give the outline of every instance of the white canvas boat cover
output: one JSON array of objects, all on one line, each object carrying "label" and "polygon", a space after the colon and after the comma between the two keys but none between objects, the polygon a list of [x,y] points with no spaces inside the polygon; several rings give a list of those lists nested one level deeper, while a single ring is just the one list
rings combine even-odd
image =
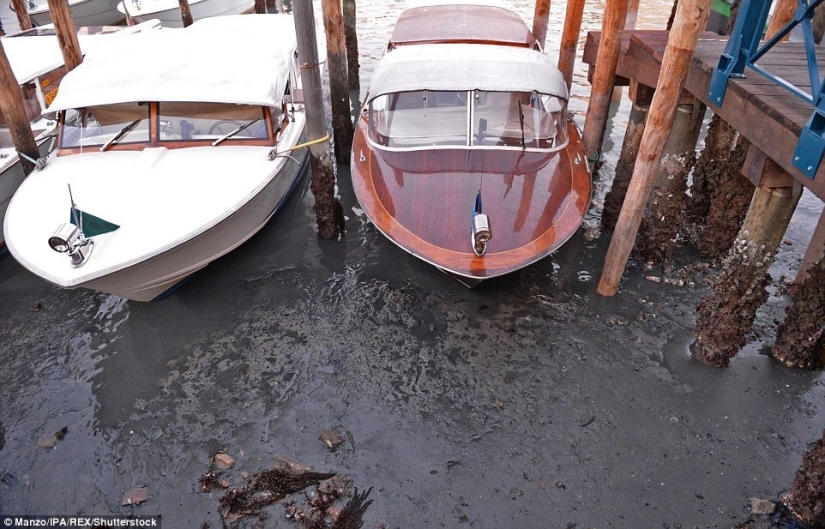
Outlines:
[{"label": "white canvas boat cover", "polygon": [[441,43],[404,46],[387,52],[376,67],[370,83],[369,100],[390,93],[423,90],[443,91],[468,90],[479,90],[517,92],[537,92],[568,99],[567,87],[562,75],[550,58],[538,51],[519,47],[481,44],[454,44]]},{"label": "white canvas boat cover", "polygon": [[127,36],[91,50],[80,65],[64,77],[50,111],[144,101],[229,103],[276,107],[280,106],[289,76],[291,57],[297,45],[292,15],[264,14],[204,18],[184,29],[166,29]]}]

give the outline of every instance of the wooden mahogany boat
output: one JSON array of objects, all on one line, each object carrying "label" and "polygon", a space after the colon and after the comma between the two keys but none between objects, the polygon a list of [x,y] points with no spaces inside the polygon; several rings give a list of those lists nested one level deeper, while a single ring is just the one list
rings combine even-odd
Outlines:
[{"label": "wooden mahogany boat", "polygon": [[578,129],[567,115],[568,90],[559,70],[541,50],[521,17],[501,7],[455,4],[411,8],[401,14],[389,42],[387,51],[376,67],[356,128],[351,165],[354,191],[369,220],[385,235],[403,249],[469,285],[518,270],[552,253],[578,230],[590,204],[592,179]]}]

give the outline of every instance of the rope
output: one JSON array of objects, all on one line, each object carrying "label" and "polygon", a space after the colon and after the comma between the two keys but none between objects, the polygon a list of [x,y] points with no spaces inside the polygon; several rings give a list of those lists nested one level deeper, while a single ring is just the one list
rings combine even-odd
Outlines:
[{"label": "rope", "polygon": [[[308,141],[294,146],[288,151],[293,151],[298,149],[307,147],[328,141],[330,139],[330,135],[328,132],[324,137],[313,140]],[[268,156],[270,160],[274,160],[277,157],[283,156],[287,151],[276,151],[273,149]]]}]

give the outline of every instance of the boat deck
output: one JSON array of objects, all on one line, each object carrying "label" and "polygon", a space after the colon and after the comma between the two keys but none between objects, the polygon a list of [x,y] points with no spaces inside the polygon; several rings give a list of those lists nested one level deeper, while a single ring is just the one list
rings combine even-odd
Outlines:
[{"label": "boat deck", "polygon": [[477,43],[486,43],[493,42],[497,44],[527,47],[536,47],[536,40],[530,30],[519,16],[507,9],[490,6],[460,5],[438,5],[415,8],[406,11],[399,17],[389,42],[389,47],[412,44],[454,42]]},{"label": "boat deck", "polygon": [[[793,165],[791,160],[801,131],[814,110],[813,106],[755,72],[745,69],[746,78],[731,78],[721,107],[711,106],[708,96],[711,78],[727,42],[726,38],[706,31],[700,38],[683,88],[709,107],[797,181],[814,193],[821,200],[825,200],[825,164],[821,164],[814,178],[810,179]],[[668,31],[637,31],[624,31],[622,49],[616,73],[618,85],[626,84],[630,78],[648,87],[656,87],[660,68],[668,37]],[[797,87],[810,87],[804,43],[779,43],[759,61],[760,66]],[[592,67],[596,61],[600,32],[590,32],[587,37],[583,60]],[[820,56],[818,60],[820,71],[825,70],[825,60]]]}]

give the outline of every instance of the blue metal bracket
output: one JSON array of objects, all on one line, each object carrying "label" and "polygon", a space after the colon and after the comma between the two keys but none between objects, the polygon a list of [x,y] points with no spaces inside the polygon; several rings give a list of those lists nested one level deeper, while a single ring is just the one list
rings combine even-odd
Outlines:
[{"label": "blue metal bracket", "polygon": [[[771,5],[771,0],[743,0],[733,31],[711,79],[708,97],[713,105],[722,106],[729,78],[745,77],[745,67],[749,68],[814,106],[814,111],[802,131],[791,162],[810,178],[814,178],[825,151],[825,82],[820,78],[811,21],[815,8],[825,0],[800,0],[792,20],[775,35],[759,47]],[[772,74],[756,64],[762,56],[792,31],[797,25],[801,25],[805,43],[811,94]]]}]

